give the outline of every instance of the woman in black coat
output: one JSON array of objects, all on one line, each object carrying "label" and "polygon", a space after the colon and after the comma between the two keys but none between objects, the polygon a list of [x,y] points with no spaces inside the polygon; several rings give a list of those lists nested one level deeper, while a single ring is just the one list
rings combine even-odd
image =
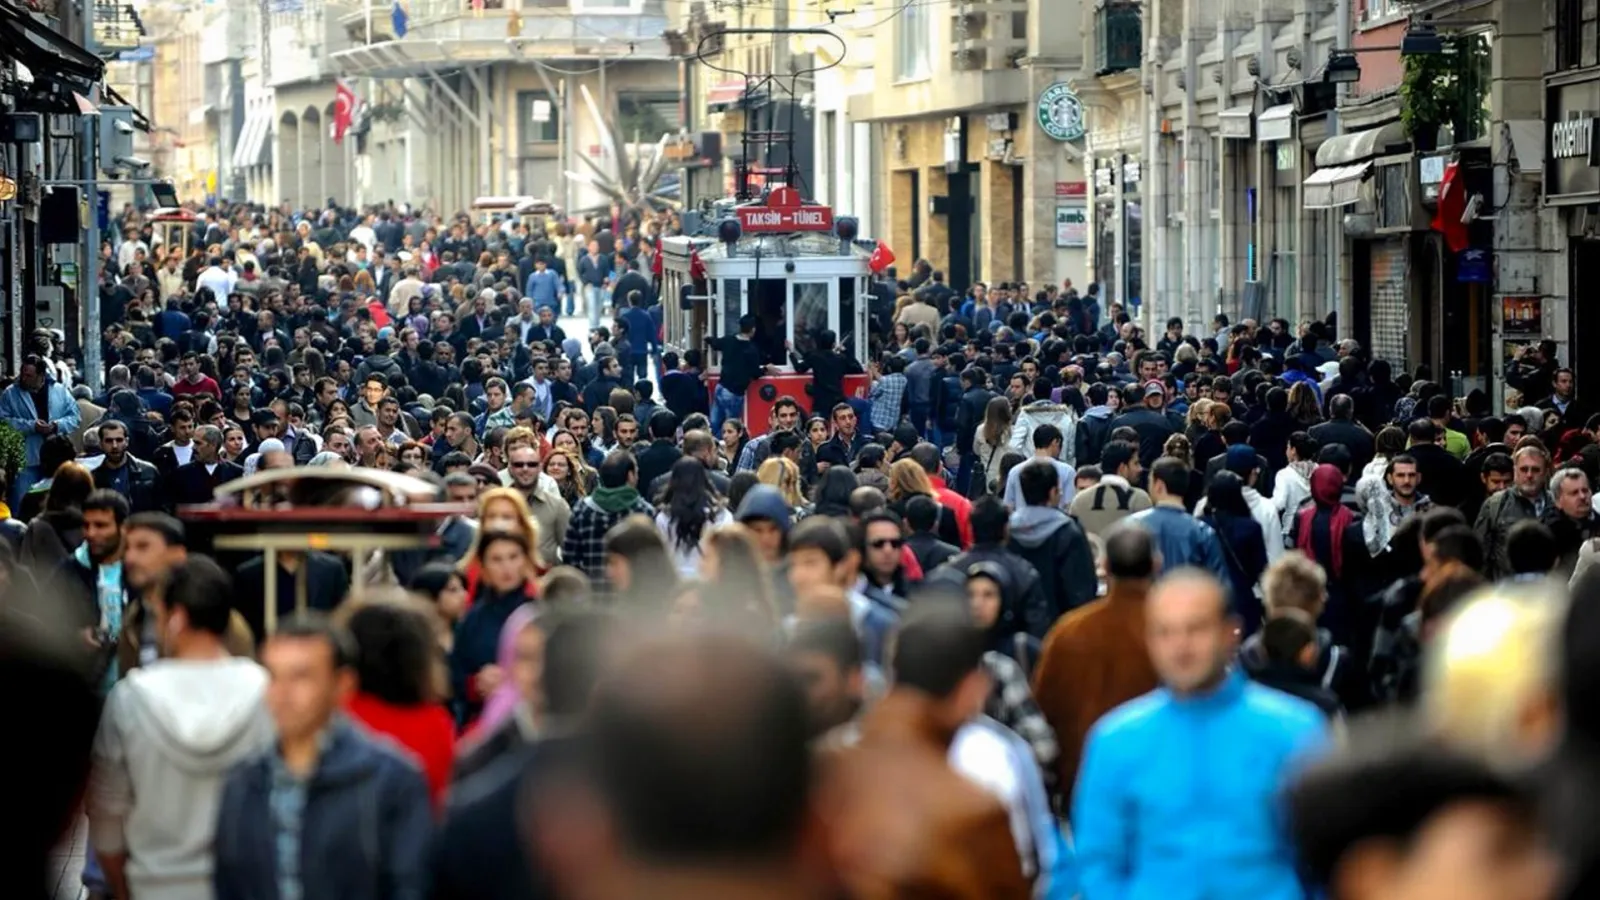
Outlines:
[{"label": "woman in black coat", "polygon": [[1207,491],[1203,521],[1212,527],[1222,545],[1231,583],[1234,612],[1239,617],[1243,636],[1248,636],[1259,628],[1263,613],[1260,599],[1255,592],[1268,564],[1267,550],[1260,524],[1253,518],[1243,493],[1244,483],[1236,473],[1223,469],[1212,481]]}]

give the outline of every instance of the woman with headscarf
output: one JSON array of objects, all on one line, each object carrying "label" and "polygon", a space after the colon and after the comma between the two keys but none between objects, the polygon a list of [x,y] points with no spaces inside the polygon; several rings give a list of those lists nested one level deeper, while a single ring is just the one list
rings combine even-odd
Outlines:
[{"label": "woman with headscarf", "polygon": [[1292,543],[1320,565],[1328,575],[1328,597],[1320,624],[1329,629],[1337,642],[1349,646],[1354,644],[1360,612],[1353,606],[1367,595],[1363,585],[1363,573],[1370,559],[1365,542],[1361,516],[1342,504],[1344,477],[1338,468],[1330,464],[1320,464],[1311,472],[1310,483],[1312,502],[1296,514],[1292,534]]},{"label": "woman with headscarf", "polygon": [[485,701],[481,715],[463,739],[464,744],[451,776],[451,782],[459,783],[490,766],[497,760],[529,744],[538,736],[540,711],[543,705],[542,676],[545,634],[541,621],[541,608],[530,603],[517,607],[507,619],[499,635],[496,664],[506,676]]}]

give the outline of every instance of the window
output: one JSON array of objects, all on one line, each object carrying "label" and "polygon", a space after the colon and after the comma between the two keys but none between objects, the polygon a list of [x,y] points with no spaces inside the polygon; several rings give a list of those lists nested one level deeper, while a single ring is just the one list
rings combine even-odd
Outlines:
[{"label": "window", "polygon": [[1556,69],[1576,68],[1582,65],[1582,14],[1583,0],[1556,0]]},{"label": "window", "polygon": [[802,355],[815,351],[820,333],[829,328],[829,287],[828,283],[803,282],[793,284],[793,333],[791,339],[796,350]]},{"label": "window", "polygon": [[1365,0],[1362,19],[1368,22],[1384,19],[1396,13],[1398,0]]},{"label": "window", "polygon": [[520,91],[518,95],[518,130],[523,147],[558,142],[560,135],[560,104],[543,91]]},{"label": "window", "polygon": [[929,77],[931,73],[930,59],[931,27],[934,7],[914,0],[904,6],[895,21],[895,68],[894,73],[896,80],[917,80]]},{"label": "window", "polygon": [[682,128],[680,94],[665,92],[618,92],[618,126],[624,140],[654,143],[664,134],[677,134]]}]

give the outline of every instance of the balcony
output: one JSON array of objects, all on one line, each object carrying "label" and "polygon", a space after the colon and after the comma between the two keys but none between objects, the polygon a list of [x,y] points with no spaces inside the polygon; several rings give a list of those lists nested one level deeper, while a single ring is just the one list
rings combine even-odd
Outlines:
[{"label": "balcony", "polygon": [[961,2],[950,15],[951,70],[956,72],[1014,68],[1017,61],[1027,55],[1027,0],[981,0],[981,2]]},{"label": "balcony", "polygon": [[543,59],[597,59],[604,56],[646,60],[671,58],[663,35],[669,25],[661,0],[412,0],[403,36],[396,33],[389,8],[378,9],[369,25],[364,8],[351,11],[339,20],[356,45],[335,60],[342,74],[378,77],[405,77],[449,63],[483,64],[532,57]]},{"label": "balcony", "polygon": [[289,11],[276,11],[270,14],[268,83],[275,87],[296,83],[321,81],[332,77],[336,73],[331,63],[332,54],[346,49],[351,43],[339,21],[349,13],[354,3],[305,0],[300,8]]},{"label": "balcony", "polygon": [[1094,13],[1096,74],[1102,76],[1128,71],[1136,71],[1141,68],[1143,36],[1141,4],[1132,0],[1103,0]]}]

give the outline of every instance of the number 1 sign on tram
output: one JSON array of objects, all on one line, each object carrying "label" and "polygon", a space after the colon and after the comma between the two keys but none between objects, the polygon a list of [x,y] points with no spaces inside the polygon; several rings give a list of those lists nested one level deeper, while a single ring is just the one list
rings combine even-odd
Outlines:
[{"label": "number 1 sign on tram", "polygon": [[785,186],[772,190],[765,204],[735,207],[743,232],[751,234],[801,232],[831,232],[834,227],[833,210],[828,206],[804,203],[794,188]]}]

